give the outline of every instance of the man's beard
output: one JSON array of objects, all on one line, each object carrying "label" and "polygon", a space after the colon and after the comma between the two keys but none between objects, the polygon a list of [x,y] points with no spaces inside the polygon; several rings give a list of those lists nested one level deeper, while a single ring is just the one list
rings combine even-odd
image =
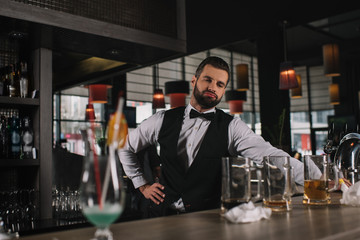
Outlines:
[{"label": "man's beard", "polygon": [[201,94],[197,86],[197,81],[194,88],[194,96],[197,101],[197,102],[201,107],[205,109],[209,109],[214,107],[219,104],[220,100],[221,102],[221,97],[219,100],[217,95],[216,99],[212,100],[212,98],[205,96],[204,95],[205,92],[210,92],[214,94],[213,92],[209,91],[203,91]]}]

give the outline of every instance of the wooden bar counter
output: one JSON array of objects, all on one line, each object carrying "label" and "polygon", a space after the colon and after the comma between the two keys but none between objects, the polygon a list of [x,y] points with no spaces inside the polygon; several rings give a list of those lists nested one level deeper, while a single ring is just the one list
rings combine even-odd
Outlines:
[{"label": "wooden bar counter", "polygon": [[[192,213],[149,219],[113,224],[110,229],[113,233],[115,239],[123,240],[128,239],[174,240],[195,239],[199,240],[222,239],[284,239],[288,240],[301,239],[360,239],[360,207],[345,206],[340,204],[341,192],[331,193],[332,201],[331,205],[322,207],[318,206],[306,206],[302,204],[302,196],[293,197],[293,210],[285,213],[273,213],[269,219],[251,223],[239,224],[230,223],[219,215],[219,209],[210,210]],[[19,239],[36,240],[73,240],[90,240],[94,235],[95,227],[88,227],[79,229],[48,233],[22,237]]]}]

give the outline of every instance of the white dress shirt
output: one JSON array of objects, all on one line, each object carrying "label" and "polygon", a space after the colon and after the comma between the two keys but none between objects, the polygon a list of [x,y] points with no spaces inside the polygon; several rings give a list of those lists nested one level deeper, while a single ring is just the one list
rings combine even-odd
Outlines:
[{"label": "white dress shirt", "polygon": [[[119,152],[122,165],[126,174],[132,180],[135,189],[149,182],[145,177],[145,175],[137,158],[136,153],[148,146],[157,143],[158,136],[161,128],[165,111],[159,111],[141,123],[139,127],[129,132],[126,144]],[[228,132],[228,148],[230,155],[235,156],[239,155],[250,158],[257,163],[261,163],[264,156],[274,155],[275,156],[289,156],[287,153],[274,147],[260,136],[256,134],[238,117],[234,117],[229,125]],[[189,115],[190,111],[193,107],[189,104],[185,110],[183,121],[178,143],[178,157],[183,160],[185,165],[188,167],[192,164],[200,147],[208,127],[211,122],[201,117],[194,118],[190,119]],[[303,163],[293,157],[290,159],[293,169],[293,174],[295,181],[299,184],[303,185]],[[206,112],[214,112],[215,108]]]}]

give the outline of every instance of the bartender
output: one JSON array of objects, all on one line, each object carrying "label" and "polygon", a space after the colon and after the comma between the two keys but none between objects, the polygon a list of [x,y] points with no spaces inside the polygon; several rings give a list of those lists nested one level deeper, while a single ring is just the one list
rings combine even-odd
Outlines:
[{"label": "bartender", "polygon": [[[235,156],[239,155],[250,158],[260,164],[264,156],[274,155],[279,156],[290,156],[285,152],[274,147],[260,136],[256,134],[238,117],[234,117],[216,108],[224,94],[229,80],[229,65],[222,59],[211,55],[201,62],[191,80],[192,92],[190,103],[186,106],[158,112],[144,121],[134,130],[129,133],[125,147],[120,150],[120,160],[126,174],[132,181],[134,185],[146,198],[151,200],[150,210],[153,216],[161,216],[184,212],[188,212],[216,208],[220,207],[221,185],[221,158],[225,156]],[[161,174],[160,181],[150,184],[149,180],[145,178],[144,172],[135,154],[153,144],[160,144]],[[303,163],[296,159],[290,158],[295,182],[303,186]]]}]

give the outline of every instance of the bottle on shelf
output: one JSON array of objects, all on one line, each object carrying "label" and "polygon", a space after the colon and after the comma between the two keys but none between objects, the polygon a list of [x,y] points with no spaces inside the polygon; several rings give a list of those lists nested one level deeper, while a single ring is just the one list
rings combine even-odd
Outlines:
[{"label": "bottle on shelf", "polygon": [[0,70],[0,96],[4,96],[4,89],[6,88],[5,81],[5,70],[6,69],[2,68]]},{"label": "bottle on shelf", "polygon": [[349,133],[348,125],[346,122],[343,126],[343,128],[341,132],[340,131],[340,136],[339,141],[341,141],[343,137]]},{"label": "bottle on shelf", "polygon": [[21,62],[20,65],[21,70],[20,75],[19,83],[20,87],[20,97],[25,98],[28,96],[28,87],[29,83],[27,71],[27,63],[25,62]]},{"label": "bottle on shelf", "polygon": [[10,140],[11,150],[11,157],[15,159],[17,159],[20,157],[21,149],[21,145],[20,126],[20,122],[18,116],[14,115],[11,119],[10,137],[11,141]]},{"label": "bottle on shelf", "polygon": [[9,150],[9,145],[8,138],[9,140],[8,133],[9,135],[7,126],[8,125],[7,120],[8,119],[4,116],[6,115],[1,115],[0,129],[0,157],[3,158],[7,158],[9,157],[9,153],[8,148]]},{"label": "bottle on shelf", "polygon": [[14,80],[16,88],[16,94],[15,92],[16,97],[20,97],[20,82],[21,68],[20,63],[16,63],[15,65],[14,63],[15,69],[14,69],[15,71]]},{"label": "bottle on shelf", "polygon": [[32,159],[33,157],[32,152],[34,136],[33,131],[31,126],[31,122],[30,118],[26,116],[26,117],[23,118],[23,125],[21,135],[21,142],[22,154],[21,158],[28,159]]},{"label": "bottle on shelf", "polygon": [[9,96],[9,86],[10,82],[9,75],[10,70],[9,66],[5,66],[7,67],[4,67],[4,74],[3,72],[4,80],[3,78],[4,85],[3,92],[3,96]]},{"label": "bottle on shelf", "polygon": [[15,75],[16,77],[15,66],[13,65],[11,65],[9,69],[10,70],[8,74],[9,76],[9,83],[8,87],[9,97],[16,97],[17,89]]}]

